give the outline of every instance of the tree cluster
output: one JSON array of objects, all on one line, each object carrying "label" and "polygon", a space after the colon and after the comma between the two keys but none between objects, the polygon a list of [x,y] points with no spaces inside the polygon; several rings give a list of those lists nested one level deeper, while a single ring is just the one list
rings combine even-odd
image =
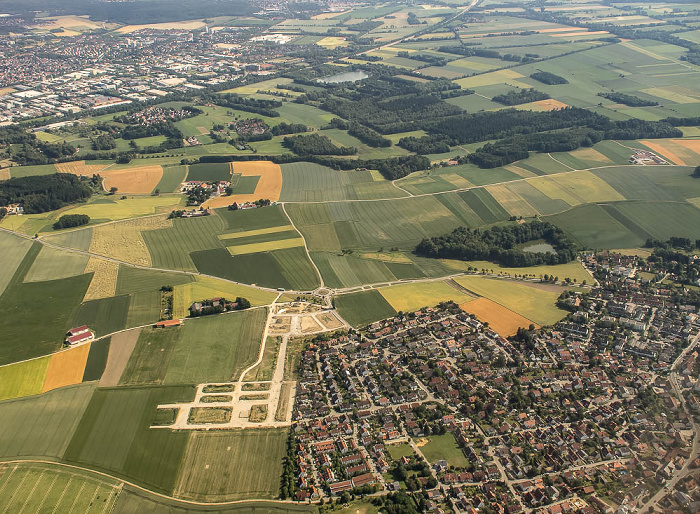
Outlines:
[{"label": "tree cluster", "polygon": [[[547,222],[534,221],[530,223],[517,224],[504,226],[497,226],[484,230],[459,227],[449,234],[422,240],[415,249],[416,254],[427,257],[456,259],[468,261],[477,260],[486,260],[510,267],[524,267],[546,264],[550,265],[568,263],[576,258],[576,247],[565,235],[561,229]],[[526,252],[517,246],[534,240],[544,240],[554,248],[554,253]]]},{"label": "tree cluster", "polygon": [[284,144],[295,153],[299,155],[352,155],[357,153],[357,148],[353,147],[344,147],[335,145],[327,136],[315,133],[308,135],[289,136],[284,138]]},{"label": "tree cluster", "polygon": [[86,225],[90,222],[90,216],[83,214],[67,214],[61,216],[53,225],[53,229],[57,230],[76,227]]},{"label": "tree cluster", "polygon": [[549,85],[560,85],[567,84],[570,82],[563,77],[549,72],[541,71],[537,71],[539,72],[531,73],[530,77],[542,83]]},{"label": "tree cluster", "polygon": [[598,93],[598,96],[600,96],[615,102],[623,104],[632,107],[636,107],[657,106],[658,102],[643,99],[636,96],[618,92],[611,92],[609,93]]},{"label": "tree cluster", "polygon": [[90,185],[90,181],[95,179],[82,178],[72,174],[58,174],[12,178],[0,182],[0,206],[7,206],[13,204],[22,204],[25,213],[41,213],[55,210],[75,202],[85,201],[91,196],[93,191]]},{"label": "tree cluster", "polygon": [[492,100],[499,103],[510,106],[515,105],[543,100],[551,98],[548,94],[538,91],[533,88],[526,89],[512,90],[507,93],[494,96]]},{"label": "tree cluster", "polygon": [[392,143],[390,139],[384,137],[377,132],[355,121],[346,122],[339,118],[333,118],[330,123],[330,127],[345,130],[350,134],[369,146],[374,147],[390,147]]}]

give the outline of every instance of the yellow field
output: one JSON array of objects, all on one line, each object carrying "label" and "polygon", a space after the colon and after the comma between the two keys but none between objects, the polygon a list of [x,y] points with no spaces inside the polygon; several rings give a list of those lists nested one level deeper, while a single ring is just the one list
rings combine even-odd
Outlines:
[{"label": "yellow field", "polygon": [[82,28],[92,30],[102,28],[102,23],[97,23],[90,20],[88,16],[76,16],[70,15],[68,16],[59,16],[48,18],[38,18],[34,21],[41,22],[46,21],[46,24],[43,23],[34,27],[47,30],[61,28],[65,29],[67,28],[71,29]]},{"label": "yellow field", "polygon": [[0,90],[0,96],[4,96],[14,92],[16,91],[14,88],[10,87],[1,87]]},{"label": "yellow field", "polygon": [[88,164],[84,161],[74,161],[72,162],[53,164],[58,173],[69,173],[81,176],[91,176],[94,174],[98,173],[108,167],[108,165],[102,164]]},{"label": "yellow field", "polygon": [[10,168],[3,168],[1,169],[0,170],[0,180],[7,180],[11,178]]},{"label": "yellow field", "polygon": [[435,281],[431,282],[420,282],[386,287],[378,289],[382,295],[393,308],[398,311],[411,312],[418,310],[423,307],[431,307],[436,305],[441,302],[451,300],[459,304],[467,302],[475,298],[450,286],[446,283],[442,281]]},{"label": "yellow field", "polygon": [[143,166],[103,172],[104,184],[105,189],[109,191],[111,187],[117,187],[118,193],[146,194],[150,194],[155,188],[161,179],[163,174],[162,166],[158,165]]},{"label": "yellow field", "polygon": [[117,29],[117,33],[126,34],[145,29],[168,30],[172,29],[193,30],[202,28],[206,25],[204,21],[200,20],[193,20],[187,21],[161,23],[157,23],[141,25],[128,25]]},{"label": "yellow field", "polygon": [[351,12],[346,10],[347,11],[337,12],[328,12],[319,14],[312,16],[312,19],[319,20],[331,19],[346,13]]},{"label": "yellow field", "polygon": [[34,395],[40,393],[44,382],[49,364],[50,357],[47,356],[0,367],[0,400],[4,400],[19,397]]},{"label": "yellow field", "polygon": [[248,244],[227,247],[227,249],[231,255],[240,255],[263,252],[281,249],[286,249],[300,247],[304,246],[304,241],[301,237],[272,241]]},{"label": "yellow field", "polygon": [[440,174],[440,178],[444,179],[458,188],[465,188],[472,187],[475,185],[460,175],[454,173]]},{"label": "yellow field", "polygon": [[550,177],[530,178],[529,183],[550,198],[561,199],[573,206],[584,203],[604,201],[624,201],[624,197],[603,180],[589,171],[579,171]]},{"label": "yellow field", "polygon": [[517,166],[512,164],[504,166],[504,168],[518,175],[523,178],[537,177],[538,175],[533,172]]},{"label": "yellow field", "polygon": [[91,343],[87,343],[74,348],[68,349],[51,355],[46,376],[42,390],[43,393],[57,388],[80,383],[82,382],[84,371],[91,345]]},{"label": "yellow field", "polygon": [[[694,103],[699,100],[694,97],[676,91],[670,87],[655,87],[641,90],[642,92],[681,104],[686,103]],[[636,51],[639,48],[635,48]]]},{"label": "yellow field", "polygon": [[691,163],[691,165],[695,165],[700,164],[700,139],[674,139],[670,141],[676,145],[676,149],[680,146],[690,151],[688,152],[683,152],[683,158]]},{"label": "yellow field", "polygon": [[545,274],[550,275],[559,276],[562,280],[567,277],[580,283],[586,280],[588,284],[593,284],[593,278],[583,265],[578,261],[574,261],[564,264],[547,266],[519,267],[502,267],[489,261],[467,261],[443,259],[439,261],[453,270],[466,272],[470,266],[480,271],[481,269],[492,270],[497,274],[501,273],[512,276],[516,275],[534,276],[534,278],[539,278]]},{"label": "yellow field", "polygon": [[180,207],[186,199],[183,195],[173,196],[164,196],[132,197],[122,200],[115,195],[112,203],[94,202],[74,207],[64,212],[63,214],[86,214],[93,219],[112,220],[119,220],[152,214],[167,213]]},{"label": "yellow field", "polygon": [[241,86],[223,91],[220,93],[235,93],[241,95],[248,95],[255,94],[259,90],[274,90],[278,84],[290,84],[293,80],[289,78],[280,78],[278,79],[272,79],[255,83],[248,85]]},{"label": "yellow field", "polygon": [[251,302],[251,306],[269,305],[275,300],[277,293],[265,291],[259,289],[233,283],[210,277],[196,277],[195,281],[187,284],[175,286],[174,291],[174,300],[173,313],[175,318],[187,317],[188,309],[193,302],[216,297],[222,297],[233,300],[239,296],[247,298]]},{"label": "yellow field", "polygon": [[556,308],[556,302],[560,293],[556,291],[549,291],[527,285],[510,280],[475,276],[465,276],[453,279],[462,286],[480,296],[488,298],[501,305],[540,325],[551,325],[563,318],[567,312]]},{"label": "yellow field", "polygon": [[114,296],[115,292],[119,268],[119,264],[115,262],[91,256],[85,269],[85,273],[93,273],[93,277],[85,294],[83,301],[95,300]]},{"label": "yellow field", "polygon": [[507,185],[497,185],[495,186],[488,186],[486,189],[503,208],[511,215],[529,217],[542,214],[523,198],[510,189]]},{"label": "yellow field", "polygon": [[152,264],[151,257],[142,235],[142,231],[163,228],[168,228],[172,226],[172,221],[167,219],[163,216],[155,216],[130,220],[98,226],[93,229],[90,252],[113,258],[136,265],[148,266]]},{"label": "yellow field", "polygon": [[667,146],[662,143],[657,143],[649,141],[639,141],[643,144],[661,156],[670,161],[674,164],[681,165],[686,165],[685,161],[681,157],[677,156],[674,152],[667,148]]},{"label": "yellow field", "polygon": [[513,86],[528,89],[531,85],[515,80],[525,76],[513,70],[505,70],[500,70],[458,80],[456,82],[466,89],[481,86],[485,86],[504,83],[507,83]]},{"label": "yellow field", "polygon": [[317,42],[316,45],[330,49],[334,49],[340,47],[348,46],[349,44],[344,37],[329,36],[322,39]]},{"label": "yellow field", "polygon": [[520,327],[528,328],[532,321],[486,298],[479,298],[474,300],[460,305],[461,309],[476,316],[480,321],[488,323],[490,327],[500,335],[504,337],[515,335]]},{"label": "yellow field", "polygon": [[[254,201],[260,199],[267,199],[278,202],[282,186],[282,174],[280,166],[274,163],[267,161],[250,161],[248,162],[238,162],[232,163],[233,168],[233,172],[245,176],[260,176],[254,194],[240,194],[228,196],[220,196],[209,200],[205,202],[204,206],[213,208],[226,206],[234,202],[240,202]],[[260,86],[261,82],[256,85]]]},{"label": "yellow field", "polygon": [[278,226],[260,229],[222,234],[217,236],[220,240],[229,239],[242,238],[251,236],[275,233],[289,231],[295,228],[291,225],[286,225],[282,226]]}]

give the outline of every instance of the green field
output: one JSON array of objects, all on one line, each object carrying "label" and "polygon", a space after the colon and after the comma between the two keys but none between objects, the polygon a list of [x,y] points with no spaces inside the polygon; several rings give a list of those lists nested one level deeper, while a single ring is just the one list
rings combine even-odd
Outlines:
[{"label": "green field", "polygon": [[237,379],[242,371],[256,360],[259,352],[266,316],[266,309],[262,308],[246,311],[198,318],[186,321],[181,329],[175,342],[164,382],[168,384],[185,384],[209,382],[224,382]]},{"label": "green field", "polygon": [[275,430],[244,430],[215,432],[195,432],[190,439],[182,465],[182,470],[175,492],[177,497],[200,501],[228,501],[246,498],[271,499],[278,495],[282,470],[282,459],[285,455],[287,431],[283,429]]},{"label": "green field", "polygon": [[126,295],[118,296],[89,301],[81,304],[72,322],[72,326],[78,326],[87,325],[99,336],[112,333],[126,328],[127,315],[129,310],[130,297]]},{"label": "green field", "polygon": [[474,297],[456,289],[441,281],[433,281],[397,285],[379,289],[379,292],[396,311],[411,312],[418,310],[424,307],[432,307],[442,302],[453,301],[458,304],[472,300]]},{"label": "green field", "polygon": [[95,389],[94,384],[80,384],[59,389],[37,396],[0,402],[0,416],[3,420],[3,429],[0,433],[0,456],[7,459],[20,458],[61,458],[71,440]]},{"label": "green field", "polygon": [[51,243],[56,245],[85,251],[89,250],[92,237],[92,228],[89,227],[58,234],[45,236],[46,240]]},{"label": "green field", "polygon": [[123,294],[158,291],[162,287],[166,285],[174,286],[191,282],[195,279],[192,276],[183,274],[141,269],[128,266],[121,266],[118,275],[116,291],[117,294]]},{"label": "green field", "polygon": [[148,385],[163,384],[177,339],[183,329],[179,327],[170,328],[166,330],[146,327],[142,330],[137,343],[130,357],[119,381],[119,385]]},{"label": "green field", "polygon": [[25,282],[38,282],[64,278],[68,278],[82,274],[89,259],[88,256],[67,251],[60,250],[44,245],[25,278]]},{"label": "green field", "polygon": [[0,294],[1,296],[6,287],[13,277],[17,269],[20,265],[27,252],[32,245],[32,243],[26,239],[4,232],[0,232],[0,258],[3,262],[3,266],[0,270]]},{"label": "green field", "polygon": [[150,495],[146,497],[126,487],[120,495],[114,510],[114,514],[132,514],[138,512],[152,512],[160,514],[186,514],[206,512],[220,514],[259,514],[263,512],[267,514],[297,514],[301,513],[312,514],[318,513],[317,506],[310,505],[275,502],[253,501],[225,506],[216,507],[208,506],[198,506],[194,504],[187,504]]},{"label": "green field", "polygon": [[377,290],[370,291],[364,291],[342,295],[335,298],[335,306],[342,318],[355,327],[360,327],[378,320],[392,317],[397,313]]},{"label": "green field", "polygon": [[38,394],[41,392],[48,367],[50,356],[39,358],[0,367],[0,401],[13,398]]},{"label": "green field", "polygon": [[449,466],[462,467],[468,465],[469,461],[465,456],[462,450],[458,446],[454,437],[451,433],[429,437],[429,442],[419,448],[427,459],[432,465],[440,460],[446,460]]},{"label": "green field", "polygon": [[159,190],[162,193],[176,192],[180,185],[185,179],[187,175],[187,167],[175,165],[173,166],[163,166],[163,175],[155,189]]},{"label": "green field", "polygon": [[557,308],[555,304],[560,292],[545,290],[509,280],[474,276],[455,277],[455,282],[478,295],[488,298],[501,305],[540,325],[551,325],[565,316],[566,312]]},{"label": "green field", "polygon": [[82,381],[85,382],[99,380],[104,372],[106,365],[111,342],[111,338],[107,337],[93,342],[91,344]]},{"label": "green field", "polygon": [[117,482],[76,470],[72,470],[46,464],[4,464],[0,465],[0,489],[3,493],[0,497],[0,507],[5,512],[49,512],[78,512],[99,514],[113,509],[120,492]]},{"label": "green field", "polygon": [[231,167],[230,163],[204,163],[202,164],[198,164],[190,165],[187,177],[188,181],[203,181],[207,182],[218,181],[231,181]]},{"label": "green field", "polygon": [[194,387],[181,386],[176,387],[97,389],[94,394],[65,453],[64,459],[69,462],[87,466],[131,480],[160,492],[170,493],[175,485],[180,465],[190,433],[150,429],[158,404],[180,401],[191,401],[194,394]]},{"label": "green field", "polygon": [[36,242],[27,253],[0,298],[0,339],[4,343],[0,349],[0,365],[51,353],[59,348],[81,302],[90,281],[90,275],[82,275],[75,277],[51,281],[23,283],[42,246]]}]

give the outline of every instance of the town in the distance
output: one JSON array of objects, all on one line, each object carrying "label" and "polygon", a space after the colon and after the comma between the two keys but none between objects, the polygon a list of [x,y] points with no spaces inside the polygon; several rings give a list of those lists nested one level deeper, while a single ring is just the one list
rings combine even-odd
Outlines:
[{"label": "town in the distance", "polygon": [[0,511],[5,513],[434,514],[690,514],[700,512],[700,6],[691,0],[641,2],[633,0],[338,0],[0,0]]}]

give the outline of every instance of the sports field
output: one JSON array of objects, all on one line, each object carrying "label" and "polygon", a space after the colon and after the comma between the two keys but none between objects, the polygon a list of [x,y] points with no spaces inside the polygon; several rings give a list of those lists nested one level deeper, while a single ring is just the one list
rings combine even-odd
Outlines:
[{"label": "sports field", "polygon": [[379,291],[386,301],[391,305],[394,310],[404,312],[412,312],[420,309],[424,307],[432,307],[442,302],[453,301],[458,304],[466,303],[470,301],[474,298],[468,294],[453,287],[442,281],[432,281],[430,282],[420,282],[380,288]]},{"label": "sports field", "polygon": [[228,501],[246,498],[274,498],[279,492],[282,461],[286,447],[287,430],[242,430],[219,432],[197,432],[193,433],[187,446],[175,492],[176,497],[200,501]]}]

